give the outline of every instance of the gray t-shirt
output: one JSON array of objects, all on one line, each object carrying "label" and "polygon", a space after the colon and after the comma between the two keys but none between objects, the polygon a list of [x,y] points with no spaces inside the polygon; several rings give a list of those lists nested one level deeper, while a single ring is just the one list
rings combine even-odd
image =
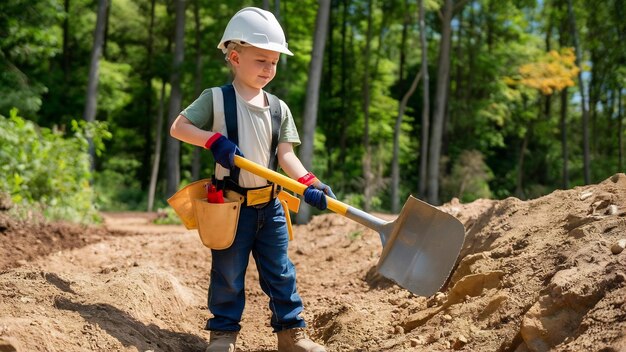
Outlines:
[{"label": "gray t-shirt", "polygon": [[[271,140],[271,119],[269,107],[259,107],[246,102],[235,89],[237,105],[237,111],[238,147],[246,158],[261,165],[268,166],[270,158]],[[180,113],[188,119],[197,127],[202,129],[220,133],[227,136],[227,131],[224,116],[223,96],[220,87],[205,89],[196,100]],[[281,124],[279,134],[279,143],[287,142],[299,146],[300,141],[296,126],[289,108],[281,99]],[[250,188],[263,186],[267,184],[267,180],[241,169],[239,181],[240,186]],[[218,164],[215,171],[216,178],[221,180],[225,176],[229,175],[229,171]]]}]

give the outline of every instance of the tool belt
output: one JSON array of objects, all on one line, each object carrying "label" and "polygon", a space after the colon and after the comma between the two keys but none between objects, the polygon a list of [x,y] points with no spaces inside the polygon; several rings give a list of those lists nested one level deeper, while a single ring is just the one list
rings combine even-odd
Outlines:
[{"label": "tool belt", "polygon": [[273,200],[278,197],[278,194],[282,191],[282,187],[273,183],[271,183],[266,186],[251,188],[245,188],[240,186],[229,177],[226,177],[222,180],[213,179],[213,182],[216,186],[218,190],[224,190],[227,197],[232,200],[239,200],[240,203],[246,206],[251,206],[257,208],[263,208]]},{"label": "tool belt", "polygon": [[[239,219],[240,207],[244,205],[262,208],[278,197],[285,212],[290,240],[294,238],[289,211],[298,212],[300,203],[300,199],[282,190],[280,186],[273,184],[257,188],[244,188],[225,177],[225,180],[219,180],[203,179],[192,183],[182,188],[166,201],[173,208],[187,229],[197,229],[203,245],[212,249],[226,249],[233,243],[235,236]],[[214,183],[218,189],[224,190],[224,203],[208,203],[207,198],[207,185]]]},{"label": "tool belt", "polygon": [[211,184],[211,179],[204,179],[192,183],[182,188],[166,201],[173,208],[187,229],[197,229],[200,238],[204,246],[213,249],[226,249],[233,243],[237,229],[241,204],[238,200],[224,199],[224,203],[209,203],[207,200],[207,185]]}]

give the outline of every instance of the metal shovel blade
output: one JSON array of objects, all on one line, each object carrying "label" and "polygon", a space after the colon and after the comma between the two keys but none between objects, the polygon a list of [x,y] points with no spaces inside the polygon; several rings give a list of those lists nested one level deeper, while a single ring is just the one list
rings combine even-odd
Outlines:
[{"label": "metal shovel blade", "polygon": [[[386,221],[327,196],[328,209],[353,220],[379,233],[383,247],[382,255],[377,265],[378,272],[416,295],[429,296],[438,291],[446,281],[456,261],[464,241],[465,231],[460,221],[451,215],[415,198],[410,196],[397,219],[393,221]],[[235,166],[255,174],[301,195],[307,187],[292,179],[239,156],[235,156]]]},{"label": "metal shovel blade", "polygon": [[463,245],[465,234],[464,226],[453,216],[415,198],[410,196],[404,206],[398,218],[385,227],[390,230],[385,244],[377,266],[378,272],[416,295],[425,296],[430,296],[438,291],[448,278]]}]

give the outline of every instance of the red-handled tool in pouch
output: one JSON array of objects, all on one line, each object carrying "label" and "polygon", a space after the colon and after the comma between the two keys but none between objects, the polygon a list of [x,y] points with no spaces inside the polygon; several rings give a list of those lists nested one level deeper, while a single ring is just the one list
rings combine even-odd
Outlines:
[{"label": "red-handled tool in pouch", "polygon": [[217,190],[217,188],[212,184],[209,183],[205,185],[205,186],[207,190],[207,202],[212,203],[224,203],[223,192],[222,190]]}]

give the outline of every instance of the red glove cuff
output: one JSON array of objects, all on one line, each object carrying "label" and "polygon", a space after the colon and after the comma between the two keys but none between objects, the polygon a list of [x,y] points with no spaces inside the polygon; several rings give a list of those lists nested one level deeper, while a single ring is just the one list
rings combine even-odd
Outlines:
[{"label": "red glove cuff", "polygon": [[208,139],[203,148],[210,149],[212,145],[216,140],[222,136],[222,134],[216,132]]},{"label": "red glove cuff", "polygon": [[309,172],[308,173],[298,179],[298,182],[307,186],[309,186],[315,183],[317,180],[316,176],[313,173]]}]

